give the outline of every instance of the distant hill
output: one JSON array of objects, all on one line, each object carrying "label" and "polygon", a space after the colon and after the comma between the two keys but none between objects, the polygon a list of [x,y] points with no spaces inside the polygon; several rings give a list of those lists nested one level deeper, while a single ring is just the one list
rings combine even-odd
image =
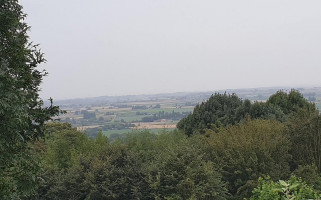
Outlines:
[{"label": "distant hill", "polygon": [[[124,103],[140,101],[155,101],[167,99],[179,100],[189,102],[202,102],[209,98],[212,94],[217,93],[223,93],[225,92],[230,94],[235,93],[242,99],[248,99],[254,101],[265,101],[272,94],[279,90],[289,91],[292,88],[288,87],[287,88],[281,87],[269,87],[265,88],[256,88],[234,89],[230,89],[213,91],[199,92],[180,92],[174,93],[152,94],[133,95],[115,96],[103,96],[97,97],[83,98],[60,100],[55,100],[55,104],[62,107],[83,106],[98,106],[115,103]],[[321,99],[321,87],[312,87],[310,88],[294,88],[304,95],[308,100],[316,102]]]}]

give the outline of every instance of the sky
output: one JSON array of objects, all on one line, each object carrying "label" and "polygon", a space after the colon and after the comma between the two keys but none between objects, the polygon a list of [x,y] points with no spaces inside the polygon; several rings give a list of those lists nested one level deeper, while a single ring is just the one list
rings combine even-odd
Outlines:
[{"label": "sky", "polygon": [[32,27],[29,33],[31,42],[38,43],[47,60],[41,67],[46,69],[49,73],[42,83],[41,97],[45,99],[51,97],[55,99],[64,99],[88,97],[179,92],[210,91],[226,89],[269,87],[321,87],[321,0],[315,0],[197,0],[48,0],[21,0],[24,12],[28,15],[26,22]]}]

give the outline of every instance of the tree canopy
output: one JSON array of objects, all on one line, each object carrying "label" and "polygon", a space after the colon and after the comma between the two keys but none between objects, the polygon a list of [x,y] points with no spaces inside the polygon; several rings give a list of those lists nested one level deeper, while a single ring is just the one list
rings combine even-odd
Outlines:
[{"label": "tree canopy", "polygon": [[[39,65],[46,61],[36,45],[29,41],[28,32],[30,28],[24,21],[26,16],[17,0],[0,1],[0,163],[0,199],[147,199],[191,199],[208,199],[231,200],[248,198],[253,199],[320,199],[321,183],[321,124],[320,115],[314,104],[309,102],[296,89],[288,92],[278,91],[265,102],[253,102],[241,99],[235,94],[214,94],[208,100],[196,106],[192,114],[181,120],[177,126],[180,130],[166,131],[156,134],[145,131],[132,133],[112,142],[101,132],[93,134],[97,138],[92,138],[68,124],[46,123],[60,112],[59,107],[52,105],[45,107],[39,95],[41,81],[47,73],[38,69]],[[96,114],[83,111],[84,117],[88,120],[96,118]],[[166,115],[160,112],[159,117]]]},{"label": "tree canopy", "polygon": [[0,182],[0,196],[4,198],[16,198],[27,195],[34,190],[36,162],[30,157],[27,146],[27,142],[42,137],[44,132],[44,123],[59,113],[59,108],[55,106],[43,107],[43,101],[39,98],[40,85],[42,78],[48,73],[38,70],[38,66],[45,61],[42,53],[38,50],[38,46],[29,41],[27,33],[30,28],[24,21],[26,16],[23,11],[17,0],[0,1],[0,92]]},{"label": "tree canopy", "polygon": [[221,126],[233,125],[245,121],[248,117],[252,119],[274,119],[282,122],[286,121],[291,114],[303,108],[305,109],[316,110],[314,104],[309,102],[296,90],[292,90],[288,93],[279,91],[273,95],[265,102],[252,102],[248,99],[242,100],[235,94],[231,95],[226,93],[222,94],[217,93],[211,96],[207,101],[203,102],[195,107],[193,113],[182,119],[177,125],[179,129],[184,131],[187,135],[191,135],[194,133],[205,133],[205,129],[214,129]]},{"label": "tree canopy", "polygon": [[253,194],[250,200],[271,200],[302,199],[310,199],[319,200],[321,199],[321,195],[315,190],[314,190],[312,186],[308,185],[303,181],[299,178],[292,176],[289,180],[285,181],[281,180],[274,182],[267,178],[266,179],[260,178],[258,187],[253,190]]}]

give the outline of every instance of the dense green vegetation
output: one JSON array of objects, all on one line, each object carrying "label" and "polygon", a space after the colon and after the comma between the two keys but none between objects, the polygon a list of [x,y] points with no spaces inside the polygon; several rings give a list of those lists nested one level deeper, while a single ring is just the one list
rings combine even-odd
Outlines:
[{"label": "dense green vegetation", "polygon": [[253,196],[249,199],[252,200],[269,200],[302,199],[321,199],[321,198],[320,194],[313,189],[313,187],[309,186],[304,182],[300,179],[299,179],[294,176],[293,176],[287,181],[279,180],[278,182],[274,182],[269,179],[265,180],[261,178],[259,180],[259,185],[253,192]]},{"label": "dense green vegetation", "polygon": [[170,120],[179,120],[183,118],[184,117],[190,113],[188,112],[175,112],[174,110],[170,113],[162,111],[158,111],[160,112],[154,114],[150,116],[147,116],[143,117],[141,121],[144,122],[154,122],[154,121],[163,119]]},{"label": "dense green vegetation", "polygon": [[23,21],[26,15],[22,13],[22,8],[16,0],[0,1],[0,92],[0,191],[0,199],[18,199],[29,195],[35,191],[38,171],[40,169],[36,158],[31,155],[28,147],[28,143],[42,137],[44,133],[44,123],[59,113],[59,108],[54,106],[46,107],[43,106],[43,102],[39,97],[39,86],[46,72],[37,70],[38,65],[44,62],[43,54],[37,49],[37,45],[32,44],[29,40],[27,33],[30,27]]},{"label": "dense green vegetation", "polygon": [[226,93],[222,94],[215,94],[210,97],[209,100],[198,105],[194,109],[193,113],[182,119],[177,125],[178,128],[184,131],[187,135],[191,135],[194,133],[203,133],[207,129],[214,129],[221,126],[233,125],[242,122],[248,118],[255,119],[267,119],[285,122],[293,113],[297,112],[301,109],[305,109],[311,112],[316,111],[315,105],[304,98],[302,94],[295,90],[292,90],[288,93],[279,91],[271,96],[266,102],[252,102],[249,100],[242,100],[235,94],[230,95]]},{"label": "dense green vegetation", "polygon": [[[209,118],[219,119],[219,122],[213,121],[211,126],[202,126],[192,133],[184,131],[164,131],[158,134],[147,132],[133,132],[120,138],[116,141],[112,141],[100,133],[93,139],[76,130],[69,125],[56,123],[47,125],[48,136],[45,141],[33,145],[35,156],[39,158],[43,166],[42,182],[36,195],[31,198],[54,199],[58,197],[62,199],[173,199],[242,199],[246,198],[257,199],[283,199],[284,195],[294,195],[298,197],[318,197],[321,188],[320,165],[320,125],[319,114],[313,103],[309,103],[298,91],[292,90],[288,93],[280,91],[270,97],[267,102],[251,102],[247,100],[242,100],[235,95],[222,94],[215,94],[209,101],[215,106],[218,99],[222,105],[236,105],[235,112],[227,107],[220,111],[207,105],[207,101],[194,109],[201,116],[200,110],[206,112]],[[291,192],[276,193],[274,187],[279,188],[283,187],[285,182]],[[294,190],[291,184],[305,189]],[[268,181],[262,181],[261,177],[269,177]],[[302,179],[291,178],[292,174]],[[196,115],[194,110],[191,116]],[[277,181],[281,179],[290,181]],[[223,115],[224,111],[228,114]]]},{"label": "dense green vegetation", "polygon": [[221,175],[212,162],[204,157],[201,140],[188,138],[183,134],[176,131],[157,135],[146,132],[131,134],[122,140],[113,143],[109,142],[107,137],[100,133],[95,140],[88,137],[67,124],[54,123],[47,125],[48,137],[45,141],[33,144],[34,153],[39,156],[43,164],[43,180],[36,195],[32,196],[31,199],[196,199],[226,199],[227,191],[221,179]]},{"label": "dense green vegetation", "polygon": [[287,178],[290,173],[288,162],[292,156],[288,153],[290,148],[288,135],[284,133],[285,129],[284,125],[276,121],[260,120],[253,120],[237,125],[228,127],[225,129],[220,129],[216,134],[212,131],[207,131],[208,137],[204,139],[208,145],[211,160],[219,165],[222,170],[223,179],[227,184],[230,194],[237,198],[235,199],[241,199],[250,195],[253,187],[257,185],[257,181],[260,176],[269,175],[272,179],[276,180],[280,178]]},{"label": "dense green vegetation", "polygon": [[[321,186],[320,168],[317,162],[320,154],[316,152],[314,147],[309,148],[305,145],[308,141],[313,142],[318,133],[318,127],[307,123],[304,125],[303,120],[312,120],[301,114],[309,111],[303,109],[299,112],[295,113],[285,123],[276,120],[256,119],[247,119],[243,122],[238,124],[218,127],[213,130],[207,129],[204,134],[196,134],[188,136],[182,131],[164,131],[158,134],[154,134],[147,131],[131,133],[115,141],[111,141],[100,132],[95,139],[91,138],[73,128],[69,124],[51,123],[46,126],[47,134],[46,140],[32,144],[34,155],[41,161],[43,169],[37,193],[29,198],[34,199],[233,199],[286,199],[287,195],[295,196],[299,199],[311,197],[319,198]],[[301,141],[293,140],[292,136],[293,132],[306,137]],[[306,130],[315,131],[306,136]],[[311,116],[318,116],[316,112],[311,112]],[[302,179],[291,178],[292,174]],[[305,158],[304,154],[315,156]],[[298,124],[297,119],[301,119],[302,123]],[[296,129],[299,124],[302,130]],[[260,178],[269,176],[267,180]],[[277,181],[281,179],[290,181]]]},{"label": "dense green vegetation", "polygon": [[[73,127],[68,123],[47,122],[60,112],[57,106],[44,107],[38,93],[42,77],[47,74],[35,68],[44,61],[42,54],[28,40],[27,32],[29,28],[23,21],[25,16],[16,0],[0,1],[0,81],[0,199],[37,199],[41,200],[68,199],[152,199],[160,200],[211,199],[223,200],[228,199],[320,199],[321,185],[321,123],[319,111],[295,89],[288,92],[280,91],[274,94],[265,102],[253,102],[239,98],[236,94],[213,94],[208,101],[198,104],[192,113],[178,123],[179,130],[168,131],[164,130],[157,134],[146,131],[131,133],[117,139],[112,140],[99,131],[91,137]],[[83,111],[84,120],[98,120],[95,112]],[[179,116],[176,112],[169,113],[160,112],[156,118]],[[146,109],[141,107],[134,107],[135,113],[137,109]],[[152,109],[160,109],[160,104]]]},{"label": "dense green vegetation", "polygon": [[[292,195],[299,199],[311,197],[318,199],[321,187],[320,164],[320,125],[319,114],[313,105],[307,101],[296,91],[292,90],[290,93],[278,92],[270,98],[267,103],[257,103],[262,107],[272,103],[275,108],[270,110],[275,114],[275,109],[282,113],[282,118],[277,118],[263,109],[261,116],[273,116],[269,118],[252,119],[250,115],[245,116],[237,123],[215,126],[189,134],[184,131],[164,131],[158,134],[154,134],[147,131],[131,133],[115,141],[111,141],[100,132],[95,139],[89,137],[66,124],[55,123],[47,125],[47,137],[45,141],[32,144],[35,154],[43,165],[43,181],[39,185],[39,189],[32,199],[95,199],[233,199],[286,199]],[[288,101],[294,93],[298,101],[293,107],[279,106],[273,102],[277,96]],[[224,94],[227,98],[239,99],[236,95],[231,96]],[[250,107],[255,107],[256,103],[249,102]],[[261,178],[269,176],[268,181]],[[302,179],[290,177],[294,175]],[[290,181],[277,181],[281,179]]]}]

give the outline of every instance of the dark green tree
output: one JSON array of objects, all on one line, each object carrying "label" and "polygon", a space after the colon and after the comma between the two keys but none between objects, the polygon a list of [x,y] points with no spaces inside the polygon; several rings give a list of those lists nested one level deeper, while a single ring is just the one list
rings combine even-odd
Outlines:
[{"label": "dark green tree", "polygon": [[95,140],[89,137],[66,124],[50,123],[47,128],[51,136],[47,138],[44,143],[45,147],[39,155],[42,159],[43,169],[41,176],[43,180],[35,195],[30,198],[31,199],[120,199],[148,199],[149,187],[142,169],[142,165],[140,157],[127,149],[126,145],[119,143],[109,143],[107,138],[100,132]]},{"label": "dark green tree", "polygon": [[218,170],[213,162],[207,160],[199,149],[200,149],[196,144],[190,143],[188,145],[187,141],[179,141],[180,144],[175,145],[171,145],[164,149],[164,152],[160,152],[155,161],[151,163],[151,165],[148,170],[149,172],[149,182],[151,190],[152,199],[171,199],[175,200],[192,199],[213,199],[222,200],[227,199],[227,191],[226,186],[222,180],[222,177]]},{"label": "dark green tree", "polygon": [[247,118],[256,119],[271,119],[285,122],[293,114],[297,112],[301,109],[307,109],[316,111],[315,105],[304,98],[303,95],[296,90],[292,90],[288,93],[279,91],[270,97],[267,102],[252,102],[248,99],[242,100],[234,94],[230,95],[226,94],[219,94],[217,93],[211,96],[207,101],[203,102],[195,107],[193,113],[182,119],[177,125],[178,128],[184,131],[187,135],[191,135],[194,133],[204,133],[206,129],[210,129],[215,130],[217,127],[231,125],[246,121]]},{"label": "dark green tree", "polygon": [[283,112],[283,113],[287,115],[291,113],[296,112],[300,109],[303,109],[301,108],[312,110],[312,109],[316,110],[314,103],[309,102],[308,100],[304,98],[302,94],[298,91],[294,89],[290,89],[292,90],[288,93],[281,91],[281,90],[270,96],[268,100],[267,99],[267,104],[270,104],[278,106]]},{"label": "dark green tree", "polygon": [[315,165],[318,169],[319,173],[321,173],[321,118],[319,113],[314,109],[311,110],[307,109],[299,109],[289,120],[287,124],[288,129],[292,145],[291,148],[292,159],[291,168],[296,169],[300,165]]},{"label": "dark green tree", "polygon": [[37,69],[38,65],[45,62],[43,55],[38,49],[37,46],[31,43],[27,34],[30,28],[24,21],[26,14],[23,13],[22,6],[18,4],[18,0],[2,0],[0,3],[0,91],[0,199],[12,199],[27,196],[34,191],[36,179],[37,164],[31,156],[27,147],[27,143],[43,136],[44,132],[44,123],[59,113],[59,108],[55,106],[44,107],[43,102],[39,97],[39,86],[43,78],[47,73]]},{"label": "dark green tree", "polygon": [[242,199],[250,196],[251,192],[256,185],[259,177],[267,175],[271,176],[273,180],[277,180],[281,178],[287,178],[290,173],[289,166],[290,156],[289,152],[290,146],[290,142],[287,134],[285,130],[285,125],[277,121],[263,120],[250,120],[244,123],[222,128],[216,132],[209,130],[204,138],[209,147],[209,152],[211,152],[211,158],[213,163],[217,163],[222,168],[223,180],[227,182],[229,192],[233,196],[229,199]]},{"label": "dark green tree", "polygon": [[238,108],[244,104],[242,100],[234,94],[230,95],[225,93],[223,94],[216,93],[210,97],[207,101],[200,104],[195,107],[193,113],[188,116],[180,121],[177,125],[178,128],[184,131],[187,135],[191,135],[197,131],[204,133],[204,129],[210,129],[214,126],[218,126],[222,125],[224,126],[228,124],[235,124],[239,122],[238,116],[236,113]]},{"label": "dark green tree", "polygon": [[225,184],[221,180],[221,175],[214,163],[208,160],[203,149],[204,144],[198,137],[188,137],[183,133],[176,131],[172,132],[166,132],[156,135],[146,132],[130,134],[126,140],[127,146],[131,151],[137,153],[142,160],[149,185],[149,198],[145,197],[148,199],[202,199],[215,199],[222,200],[226,199],[227,195]]},{"label": "dark green tree", "polygon": [[235,94],[229,95],[225,93],[221,94],[216,93],[210,97],[207,101],[200,104],[195,107],[193,113],[182,119],[177,125],[178,128],[184,131],[187,135],[191,135],[196,132],[205,133],[205,129],[210,129],[214,130],[221,126],[233,125],[245,121],[249,117],[253,119],[276,119],[280,121],[284,120],[284,115],[281,109],[276,106],[267,104],[262,102],[257,102],[251,103],[251,101],[247,99],[243,101],[243,100],[238,97]]}]

